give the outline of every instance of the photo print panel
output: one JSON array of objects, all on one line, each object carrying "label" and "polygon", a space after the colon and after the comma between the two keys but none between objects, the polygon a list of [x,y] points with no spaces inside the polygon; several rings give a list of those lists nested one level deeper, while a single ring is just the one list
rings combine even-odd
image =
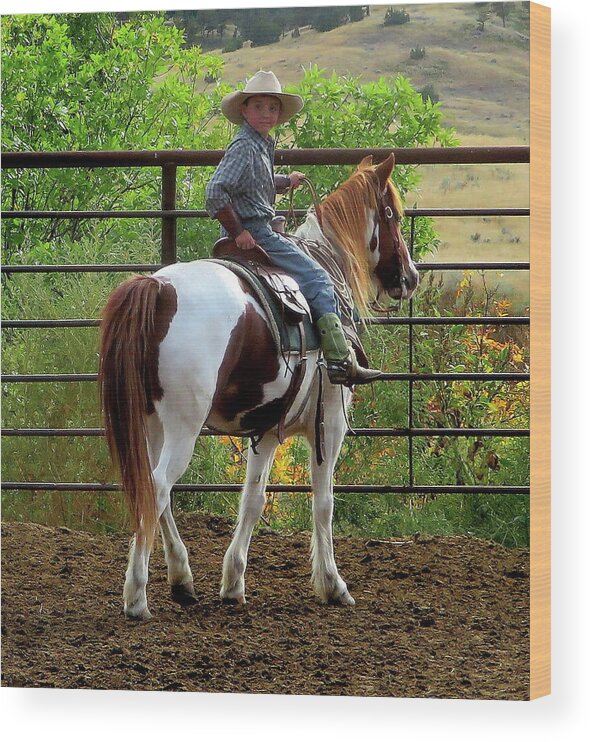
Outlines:
[{"label": "photo print panel", "polygon": [[3,407],[2,682],[5,686],[360,696],[528,700],[550,693],[550,10],[532,2],[173,10],[2,15]]}]

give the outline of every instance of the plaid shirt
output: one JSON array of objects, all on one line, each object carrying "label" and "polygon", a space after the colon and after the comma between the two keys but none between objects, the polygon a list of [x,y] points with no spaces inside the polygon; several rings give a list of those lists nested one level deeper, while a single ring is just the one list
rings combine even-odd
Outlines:
[{"label": "plaid shirt", "polygon": [[226,205],[231,204],[241,220],[257,218],[271,219],[275,213],[274,206],[275,194],[285,192],[290,184],[288,175],[274,175],[273,166],[275,147],[275,142],[272,138],[265,139],[253,128],[246,121],[230,144],[206,188],[206,209],[211,217],[215,218],[217,212]]}]

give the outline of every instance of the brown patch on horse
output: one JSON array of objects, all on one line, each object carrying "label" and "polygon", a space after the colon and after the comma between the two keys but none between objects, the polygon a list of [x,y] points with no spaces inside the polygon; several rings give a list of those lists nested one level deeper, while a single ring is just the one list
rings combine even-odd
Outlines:
[{"label": "brown patch on horse", "polygon": [[154,402],[162,399],[164,393],[158,377],[159,351],[160,345],[168,333],[171,322],[177,311],[177,295],[174,286],[167,282],[160,282],[160,288],[156,300],[153,329],[146,351],[146,361],[144,377],[144,385],[146,396],[146,410],[149,415],[155,411]]},{"label": "brown patch on horse", "polygon": [[[277,421],[278,406],[282,403],[281,398],[262,405],[264,394],[264,385],[273,381],[277,378],[280,368],[280,363],[271,331],[265,320],[257,311],[253,305],[249,303],[233,329],[223,361],[218,373],[217,386],[210,414],[229,422],[246,413],[241,421],[241,426],[244,430],[265,429],[266,424],[271,428]],[[245,293],[250,295],[247,285],[242,282]]]}]

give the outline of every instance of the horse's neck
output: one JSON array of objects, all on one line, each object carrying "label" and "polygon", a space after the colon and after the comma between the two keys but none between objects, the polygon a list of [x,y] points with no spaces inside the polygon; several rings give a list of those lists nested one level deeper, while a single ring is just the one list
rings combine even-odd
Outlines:
[{"label": "horse's neck", "polygon": [[295,236],[306,241],[305,249],[307,253],[327,271],[335,286],[335,290],[341,302],[342,311],[345,315],[354,314],[354,302],[348,282],[346,262],[343,256],[343,249],[333,241],[329,237],[321,228],[316,214],[310,212],[307,216],[305,222],[295,230]]}]

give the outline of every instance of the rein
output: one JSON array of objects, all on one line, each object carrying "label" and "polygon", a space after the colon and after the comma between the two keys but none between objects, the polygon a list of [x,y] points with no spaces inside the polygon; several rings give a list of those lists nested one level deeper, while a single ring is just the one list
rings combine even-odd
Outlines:
[{"label": "rein", "polygon": [[[309,178],[305,177],[302,182],[306,184],[311,195],[315,212],[319,226],[322,231],[322,217],[319,198],[315,187],[313,183]],[[294,188],[291,187],[289,191],[289,198],[288,219],[295,223],[295,212],[293,204]]]}]

